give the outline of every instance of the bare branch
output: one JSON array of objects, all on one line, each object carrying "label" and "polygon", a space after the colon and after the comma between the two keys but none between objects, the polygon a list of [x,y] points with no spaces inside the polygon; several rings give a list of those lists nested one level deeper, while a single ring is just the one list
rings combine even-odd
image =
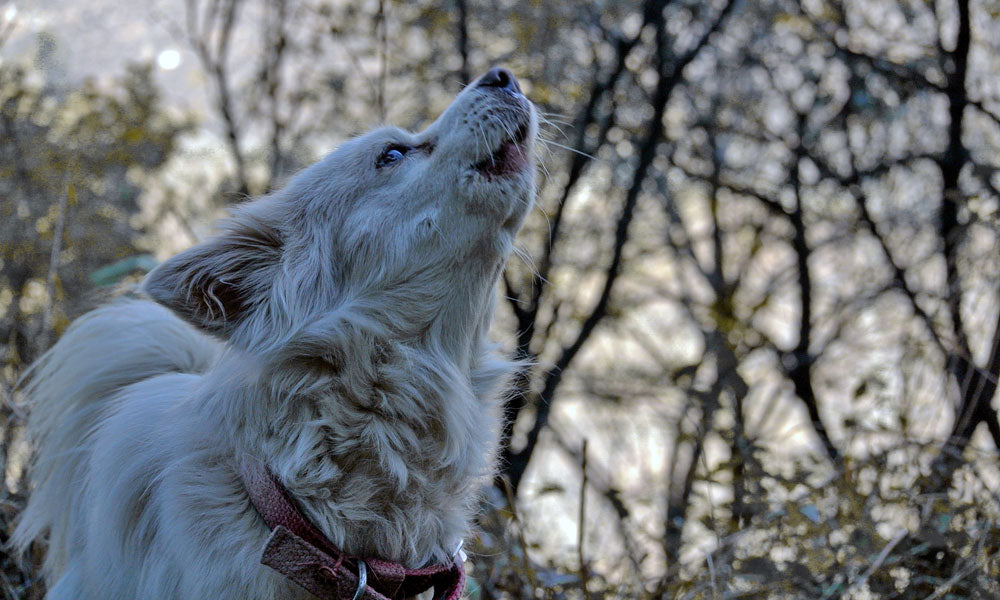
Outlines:
[{"label": "bare branch", "polygon": [[73,181],[68,181],[64,191],[60,194],[58,199],[56,220],[53,230],[53,236],[48,271],[46,277],[46,295],[39,333],[37,340],[39,353],[45,350],[49,344],[52,331],[52,315],[55,298],[55,282],[61,258],[63,235],[65,226],[68,200],[73,196],[75,201],[75,190]]},{"label": "bare branch", "polygon": [[288,44],[286,28],[287,22],[287,0],[276,0],[267,3],[265,9],[269,18],[265,19],[265,29],[264,36],[268,44],[263,70],[263,78],[268,100],[270,135],[269,182],[266,187],[270,189],[275,178],[281,174],[284,160],[282,142],[285,123],[280,114],[279,98],[283,84],[281,76],[282,65]]},{"label": "bare branch", "polygon": [[516,491],[538,440],[541,431],[547,424],[552,400],[566,370],[607,313],[612,293],[620,273],[624,247],[628,239],[628,229],[634,217],[638,199],[660,142],[664,135],[662,122],[667,103],[674,89],[683,79],[684,68],[706,47],[710,38],[722,26],[735,4],[735,0],[729,0],[707,30],[693,47],[669,67],[666,63],[666,33],[662,9],[653,16],[656,32],[656,55],[661,62],[659,75],[652,102],[653,113],[645,129],[646,134],[639,145],[638,159],[622,210],[617,222],[611,261],[605,271],[605,281],[596,304],[584,321],[575,339],[563,348],[556,362],[544,375],[542,388],[535,401],[536,410],[534,423],[527,435],[525,446],[515,454],[510,454],[507,466],[511,483]]},{"label": "bare branch", "polygon": [[471,80],[469,60],[468,16],[468,5],[467,0],[456,0],[458,12],[458,49],[461,62],[459,73],[459,78],[462,85],[468,84]]},{"label": "bare branch", "polygon": [[378,37],[378,49],[379,71],[376,83],[376,92],[375,103],[378,121],[384,123],[387,115],[386,96],[386,88],[388,69],[388,24],[385,0],[379,0],[376,18],[376,29]]},{"label": "bare branch", "polygon": [[[812,277],[809,265],[810,251],[807,241],[802,202],[801,182],[799,168],[805,153],[800,143],[796,148],[794,163],[789,167],[789,177],[792,183],[795,201],[795,208],[790,216],[794,231],[792,244],[797,258],[798,282],[800,293],[800,311],[798,327],[799,341],[792,353],[793,365],[788,372],[788,376],[794,386],[796,394],[806,407],[813,427],[817,434],[828,457],[835,462],[839,461],[841,454],[830,438],[819,412],[818,403],[812,381],[812,368],[815,357],[810,352],[813,328],[812,305]],[[806,115],[801,113],[798,116],[798,137],[801,141],[804,137],[806,124]]]},{"label": "bare branch", "polygon": [[[246,158],[240,146],[239,126],[236,120],[235,108],[228,76],[228,63],[231,36],[242,0],[205,0],[205,16],[199,23],[198,14],[198,0],[186,0],[185,4],[188,39],[203,68],[213,80],[216,90],[216,107],[223,122],[228,147],[235,166],[235,176],[238,194],[245,196],[250,192],[246,172]],[[211,44],[213,33],[216,41],[213,48]]]}]

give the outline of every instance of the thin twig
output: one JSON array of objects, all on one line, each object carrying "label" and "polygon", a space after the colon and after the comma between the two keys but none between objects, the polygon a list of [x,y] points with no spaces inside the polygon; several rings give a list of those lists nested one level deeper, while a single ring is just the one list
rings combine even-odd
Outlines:
[{"label": "thin twig", "polygon": [[75,189],[72,182],[66,185],[66,189],[59,197],[56,219],[53,231],[53,238],[48,271],[46,279],[46,296],[37,343],[40,351],[44,351],[49,344],[52,325],[52,314],[54,305],[55,281],[59,265],[68,199],[71,195],[75,198]]},{"label": "thin twig", "polygon": [[710,552],[706,552],[705,556],[710,576],[710,584],[711,586],[713,599],[717,599],[719,594],[715,566]]},{"label": "thin twig", "polygon": [[927,596],[924,600],[935,600],[941,597],[949,591],[953,585],[968,575],[975,569],[975,563],[970,563],[969,565],[962,569],[940,586],[931,594]]},{"label": "thin twig", "polygon": [[586,490],[588,482],[587,469],[587,450],[588,440],[583,438],[581,454],[582,452],[581,467],[582,475],[580,488],[579,501],[578,522],[579,522],[577,543],[579,567],[579,573],[581,590],[585,598],[587,593],[588,570],[584,551],[585,527],[585,508]]},{"label": "thin twig", "polygon": [[528,555],[528,546],[524,533],[524,526],[520,519],[516,506],[516,499],[514,490],[509,481],[503,477],[504,486],[504,490],[515,526],[517,531],[518,540],[522,549],[523,558],[532,589],[537,589],[540,587],[534,570],[530,562]]},{"label": "thin twig", "polygon": [[386,98],[386,88],[388,53],[387,30],[388,25],[387,20],[385,0],[379,0],[376,25],[378,32],[379,72],[376,93],[376,106],[378,113],[379,122],[384,123],[387,115]]},{"label": "thin twig", "polygon": [[467,85],[470,81],[469,54],[468,25],[468,8],[466,0],[457,0],[458,18],[458,48],[461,59],[461,64],[459,73],[459,77],[463,86]]},{"label": "thin twig", "polygon": [[853,590],[861,588],[865,583],[883,564],[893,549],[908,535],[908,531],[904,529],[900,531],[889,541],[876,558],[870,567],[866,570],[864,574],[850,585],[841,596],[846,597],[848,593]]}]

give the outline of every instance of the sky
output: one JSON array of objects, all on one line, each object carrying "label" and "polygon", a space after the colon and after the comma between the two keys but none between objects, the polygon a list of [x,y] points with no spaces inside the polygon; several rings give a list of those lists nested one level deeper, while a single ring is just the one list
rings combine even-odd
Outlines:
[{"label": "sky", "polygon": [[152,62],[156,69],[156,77],[164,92],[168,104],[183,110],[204,114],[207,102],[206,82],[197,67],[196,58],[177,33],[183,18],[183,0],[144,0],[140,2],[120,0],[89,0],[76,2],[65,0],[16,0],[0,5],[0,29],[13,23],[13,31],[6,43],[0,48],[0,61],[30,60],[35,56],[40,33],[52,35],[57,41],[52,63],[44,65],[55,83],[75,87],[89,77],[101,82],[120,75],[130,62]]}]

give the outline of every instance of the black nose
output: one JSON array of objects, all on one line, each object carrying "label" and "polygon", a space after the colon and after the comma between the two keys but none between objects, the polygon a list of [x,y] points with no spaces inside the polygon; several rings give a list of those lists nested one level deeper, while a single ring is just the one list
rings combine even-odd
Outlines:
[{"label": "black nose", "polygon": [[495,67],[482,76],[478,81],[477,86],[494,87],[511,91],[517,93],[521,93],[521,89],[514,75],[508,70],[504,68]]}]

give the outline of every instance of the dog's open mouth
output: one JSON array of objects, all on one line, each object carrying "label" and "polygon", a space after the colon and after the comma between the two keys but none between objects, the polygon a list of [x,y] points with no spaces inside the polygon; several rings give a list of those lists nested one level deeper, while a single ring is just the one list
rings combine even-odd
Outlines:
[{"label": "dog's open mouth", "polygon": [[529,150],[526,140],[528,132],[528,124],[524,123],[518,128],[513,137],[502,142],[497,150],[485,159],[474,165],[474,169],[480,173],[489,177],[502,177],[521,172],[529,166],[528,154]]}]

